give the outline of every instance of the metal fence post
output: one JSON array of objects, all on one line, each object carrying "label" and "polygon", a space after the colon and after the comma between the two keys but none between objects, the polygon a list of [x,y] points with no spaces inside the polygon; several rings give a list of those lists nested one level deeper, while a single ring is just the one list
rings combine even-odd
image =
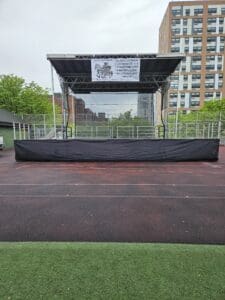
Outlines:
[{"label": "metal fence post", "polygon": [[13,131],[14,141],[16,138],[16,127],[15,129],[16,125],[14,121],[13,122]]},{"label": "metal fence post", "polygon": [[33,124],[34,138],[35,140],[36,138],[36,126],[37,125]]},{"label": "metal fence post", "polygon": [[210,138],[210,123],[208,123],[208,138]]},{"label": "metal fence post", "polygon": [[26,139],[26,130],[24,122],[23,125],[23,138]]},{"label": "metal fence post", "polygon": [[30,136],[30,125],[28,123],[28,139],[32,138]]},{"label": "metal fence post", "polygon": [[18,122],[19,126],[19,139],[21,140],[22,139],[21,130],[21,124],[19,123]]}]

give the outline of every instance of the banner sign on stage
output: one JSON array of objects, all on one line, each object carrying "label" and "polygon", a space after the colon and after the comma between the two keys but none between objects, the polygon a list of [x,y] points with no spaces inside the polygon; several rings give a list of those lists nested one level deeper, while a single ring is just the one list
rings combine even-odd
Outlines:
[{"label": "banner sign on stage", "polygon": [[92,59],[91,62],[92,81],[118,81],[133,82],[137,82],[139,81],[140,73],[140,59],[138,58],[118,58],[116,59]]}]

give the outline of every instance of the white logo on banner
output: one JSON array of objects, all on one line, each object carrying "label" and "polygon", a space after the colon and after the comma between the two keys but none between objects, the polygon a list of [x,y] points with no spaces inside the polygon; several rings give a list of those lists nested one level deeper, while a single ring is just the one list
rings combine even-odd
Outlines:
[{"label": "white logo on banner", "polygon": [[140,69],[140,59],[138,58],[120,58],[118,59],[92,59],[91,61],[92,81],[127,81],[125,82],[134,81],[139,81]]}]

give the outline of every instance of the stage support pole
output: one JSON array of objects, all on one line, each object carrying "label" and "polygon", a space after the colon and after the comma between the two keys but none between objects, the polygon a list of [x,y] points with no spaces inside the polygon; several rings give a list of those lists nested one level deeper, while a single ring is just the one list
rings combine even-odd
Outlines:
[{"label": "stage support pole", "polygon": [[68,117],[68,98],[69,92],[67,82],[66,84],[62,78],[60,78],[60,83],[62,92],[62,96],[63,114],[63,139],[67,139],[67,135],[68,119],[69,115]]},{"label": "stage support pole", "polygon": [[163,111],[164,107],[164,103],[167,101],[168,95],[169,84],[168,79],[163,85],[161,91],[161,120],[163,127],[163,139],[167,138],[166,137],[166,126],[164,116],[163,117],[164,112]]},{"label": "stage support pole", "polygon": [[72,96],[71,95],[72,100],[72,104],[71,102],[72,108],[72,119],[73,121],[72,134],[73,139],[75,136],[75,121],[76,123],[75,118],[75,98]]},{"label": "stage support pole", "polygon": [[53,119],[54,133],[54,137],[56,140],[56,120],[55,107],[55,103],[54,88],[54,77],[52,64],[50,62],[51,71],[51,75],[52,91],[52,101],[53,115]]}]

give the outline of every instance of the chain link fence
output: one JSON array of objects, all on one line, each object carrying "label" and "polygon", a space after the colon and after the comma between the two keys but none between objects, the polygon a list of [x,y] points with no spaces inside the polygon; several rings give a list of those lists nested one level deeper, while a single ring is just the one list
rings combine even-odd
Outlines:
[{"label": "chain link fence", "polygon": [[[81,125],[70,123],[67,128],[67,138],[80,138],[113,139],[111,138],[119,139],[123,138],[136,139],[159,139],[164,137],[164,126],[152,126],[154,125],[145,126],[133,125],[132,122],[128,125],[110,125],[110,119],[106,122],[94,122]],[[208,119],[207,121],[205,116],[199,114],[197,119],[193,121],[180,120],[176,123],[174,119],[167,120],[170,122],[165,123],[165,137],[169,139],[191,139],[200,138],[204,139],[219,138],[222,144],[225,144],[225,114],[223,119],[220,113],[218,121]],[[56,115],[56,123],[54,127],[53,117],[46,115],[17,115],[14,119],[13,125],[14,139],[51,139],[53,138],[62,139],[65,128],[62,124],[62,115]]]}]

